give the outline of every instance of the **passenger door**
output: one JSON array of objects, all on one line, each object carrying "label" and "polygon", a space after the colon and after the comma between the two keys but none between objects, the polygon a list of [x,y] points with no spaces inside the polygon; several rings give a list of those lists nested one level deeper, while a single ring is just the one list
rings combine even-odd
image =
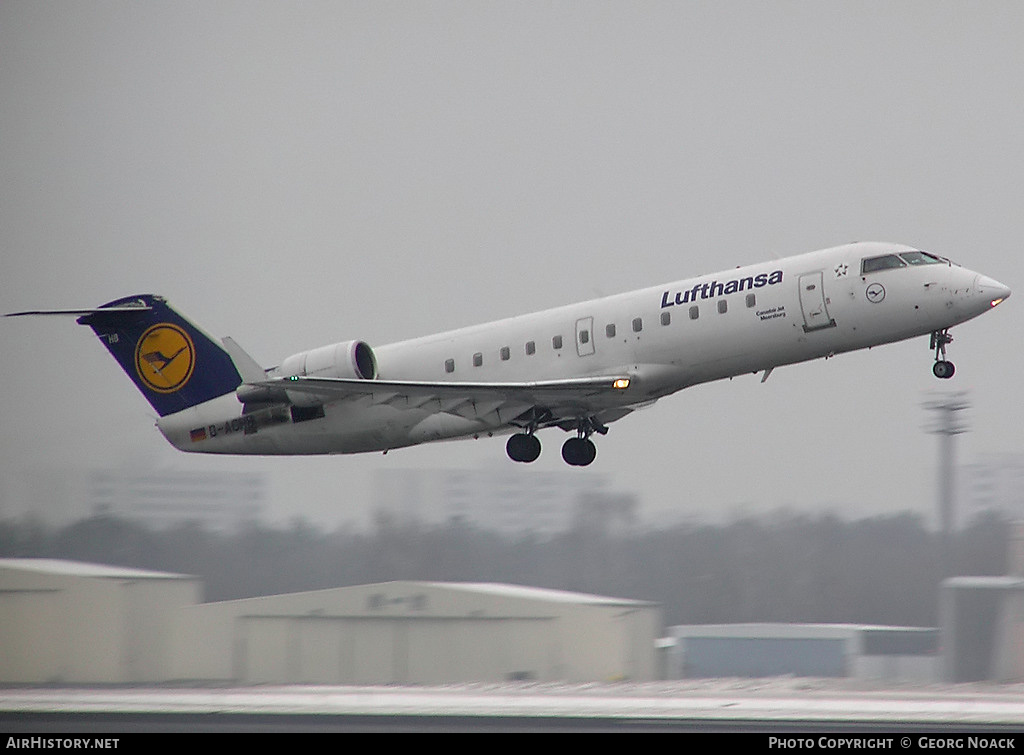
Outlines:
[{"label": "passenger door", "polygon": [[823,284],[823,274],[821,270],[816,272],[801,275],[798,282],[800,302],[804,320],[804,331],[808,332],[837,326],[835,322],[829,315]]}]

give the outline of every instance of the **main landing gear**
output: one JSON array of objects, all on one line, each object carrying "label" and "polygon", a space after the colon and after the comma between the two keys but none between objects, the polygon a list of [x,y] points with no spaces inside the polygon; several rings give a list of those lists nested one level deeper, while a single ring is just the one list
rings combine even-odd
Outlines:
[{"label": "main landing gear", "polygon": [[948,333],[948,329],[944,329],[940,331],[935,331],[931,334],[930,347],[935,353],[935,362],[933,366],[933,373],[937,378],[946,379],[952,378],[955,372],[955,367],[953,363],[946,360],[946,346],[953,341],[953,337]]},{"label": "main landing gear", "polygon": [[[576,437],[572,437],[565,441],[562,448],[562,458],[568,464],[574,466],[586,466],[592,463],[596,457],[596,447],[589,437],[592,433],[607,434],[608,428],[593,418],[585,418],[560,425],[563,429],[576,432]],[[517,433],[509,437],[505,447],[508,455],[513,461],[527,463],[535,461],[539,457],[541,450],[540,440],[534,434],[535,428],[531,427],[525,432]]]},{"label": "main landing gear", "polygon": [[517,462],[523,462],[527,463],[535,461],[539,457],[541,450],[541,445],[539,439],[531,432],[526,433],[518,433],[509,437],[506,446],[506,450],[510,459]]},{"label": "main landing gear", "polygon": [[562,447],[562,456],[564,461],[568,464],[574,466],[586,466],[593,462],[596,456],[596,446],[589,438],[583,437],[577,437],[566,440]]}]

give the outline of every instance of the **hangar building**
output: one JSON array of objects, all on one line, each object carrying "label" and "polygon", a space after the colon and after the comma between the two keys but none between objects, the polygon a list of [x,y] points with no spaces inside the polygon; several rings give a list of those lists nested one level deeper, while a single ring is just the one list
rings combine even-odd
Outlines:
[{"label": "hangar building", "polygon": [[164,681],[170,664],[170,635],[173,618],[183,606],[194,604],[201,598],[202,584],[197,577],[134,569],[47,559],[0,559],[0,683],[119,683]]},{"label": "hangar building", "polygon": [[371,684],[525,680],[568,681],[648,680],[658,678],[655,643],[661,631],[660,607],[653,603],[510,585],[403,581],[203,604],[199,577],[47,559],[0,559],[0,683],[149,683],[162,682]]},{"label": "hangar building", "polygon": [[660,608],[652,603],[512,585],[401,581],[190,606],[180,612],[173,668],[176,679],[268,683],[424,684],[473,681],[506,681],[511,680],[566,681],[653,680],[657,676],[655,643],[661,630]]},{"label": "hangar building", "polygon": [[899,627],[841,624],[791,624],[753,623],[748,624],[676,626],[669,628],[670,642],[667,663],[669,678],[801,676],[820,677],[845,677],[899,681],[934,682],[940,677],[939,630],[932,628]]},{"label": "hangar building", "polygon": [[1024,682],[1024,521],[1016,521],[1009,529],[1008,552],[1009,574],[1004,576],[959,576],[944,580],[940,593],[940,618],[942,626],[945,660],[945,681],[966,682],[990,679],[1002,682]]}]

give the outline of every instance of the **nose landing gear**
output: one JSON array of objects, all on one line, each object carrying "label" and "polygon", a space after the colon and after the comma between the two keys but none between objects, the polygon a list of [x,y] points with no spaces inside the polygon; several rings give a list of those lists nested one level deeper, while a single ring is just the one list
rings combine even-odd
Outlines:
[{"label": "nose landing gear", "polygon": [[946,346],[953,341],[953,337],[948,333],[948,329],[944,329],[940,331],[935,331],[931,334],[930,347],[935,353],[935,362],[933,366],[933,373],[937,378],[948,379],[954,375],[955,371],[955,367],[953,363],[946,360]]}]

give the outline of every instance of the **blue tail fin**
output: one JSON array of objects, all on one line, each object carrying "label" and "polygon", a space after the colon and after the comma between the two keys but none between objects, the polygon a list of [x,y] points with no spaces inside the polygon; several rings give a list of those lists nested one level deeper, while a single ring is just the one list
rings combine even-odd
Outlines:
[{"label": "blue tail fin", "polygon": [[90,326],[160,416],[170,414],[234,391],[242,382],[234,363],[225,350],[170,307],[161,296],[139,295],[116,300],[89,311],[78,318],[77,323]]}]

